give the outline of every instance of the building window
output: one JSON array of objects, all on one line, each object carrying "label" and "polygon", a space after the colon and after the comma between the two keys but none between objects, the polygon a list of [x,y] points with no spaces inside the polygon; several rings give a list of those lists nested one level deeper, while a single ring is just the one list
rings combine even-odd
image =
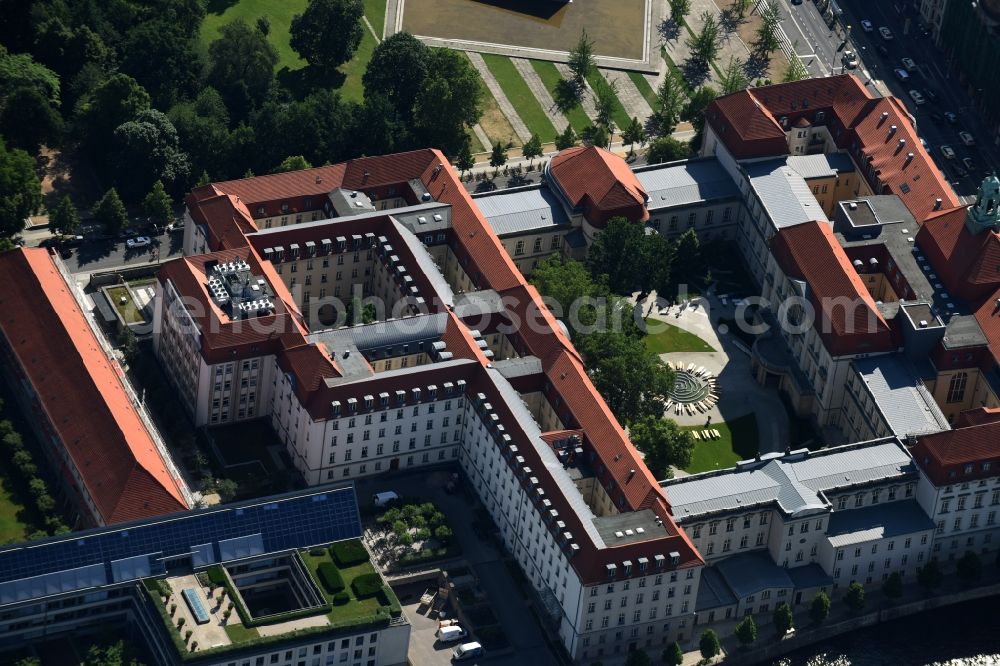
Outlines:
[{"label": "building window", "polygon": [[957,403],[963,400],[967,382],[968,375],[963,371],[952,376],[949,383],[947,398],[947,403]]},{"label": "building window", "polygon": [[524,240],[518,240],[515,246],[515,253],[514,251],[515,256],[519,256],[524,254]]}]

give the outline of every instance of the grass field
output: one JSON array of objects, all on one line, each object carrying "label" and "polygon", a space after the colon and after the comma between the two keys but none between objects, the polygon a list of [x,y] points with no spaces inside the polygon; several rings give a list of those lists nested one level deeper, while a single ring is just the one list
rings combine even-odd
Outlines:
[{"label": "grass field", "polygon": [[[531,63],[536,72],[551,95],[555,98],[557,87],[562,78],[557,68],[552,62],[536,60],[531,60]],[[582,107],[578,105],[564,114],[570,124],[578,134],[588,127],[592,124]]]},{"label": "grass field", "polygon": [[552,142],[558,133],[545,113],[537,99],[531,91],[509,57],[483,53],[482,56],[491,72],[497,80],[508,99],[531,132],[537,134],[543,142]]},{"label": "grass field", "polygon": [[384,37],[384,25],[386,10],[386,0],[364,0],[364,13],[380,39]]},{"label": "grass field", "polygon": [[[718,430],[721,436],[718,440],[696,441],[691,464],[684,470],[690,473],[697,473],[733,467],[739,461],[753,458],[758,453],[758,434],[756,417],[752,413],[725,423],[710,424],[707,428]],[[705,425],[682,427],[683,430],[693,431],[706,429]]]},{"label": "grass field", "polygon": [[279,59],[276,70],[287,67],[291,70],[299,69],[307,65],[290,46],[290,25],[293,17],[303,12],[309,0],[284,0],[278,3],[271,0],[239,0],[234,3],[223,0],[209,0],[207,13],[201,29],[200,41],[206,54],[211,42],[218,38],[221,27],[237,19],[242,19],[253,26],[259,17],[266,15],[270,22],[270,30],[267,40],[276,48]]},{"label": "grass field", "polygon": [[[631,119],[625,110],[616,94],[614,100],[612,116],[612,120],[619,131],[630,123]],[[587,77],[587,82],[594,91],[595,97],[600,89],[610,90],[611,86],[599,71],[595,70]]]},{"label": "grass field", "polygon": [[629,71],[628,76],[653,110],[658,112],[660,107],[658,99],[655,92],[645,76],[639,72]]},{"label": "grass field", "polygon": [[239,623],[225,625],[225,631],[232,643],[240,643],[258,638],[259,634],[258,629],[253,627],[248,628]]},{"label": "grass field", "polygon": [[344,99],[359,102],[363,101],[364,93],[362,81],[363,76],[377,43],[370,31],[366,28],[359,46],[352,59],[343,65],[339,69],[346,77],[340,91]]},{"label": "grass field", "polygon": [[647,335],[643,338],[646,349],[656,354],[660,354],[672,352],[712,352],[716,350],[697,336],[677,327],[655,319],[646,319],[647,324],[656,328],[659,332]]},{"label": "grass field", "polygon": [[668,67],[682,83],[684,88],[688,95],[692,92],[688,83],[683,74],[676,64],[674,63],[665,49],[661,46],[661,55],[664,59]]},{"label": "grass field", "polygon": [[4,460],[0,460],[0,544],[22,541],[34,530],[30,525],[21,521],[27,508],[15,497],[11,475],[15,472],[11,462]]},{"label": "grass field", "polygon": [[112,305],[119,313],[126,323],[143,323],[145,319],[141,312],[137,307],[128,288],[124,286],[109,288],[107,292],[112,301]]}]

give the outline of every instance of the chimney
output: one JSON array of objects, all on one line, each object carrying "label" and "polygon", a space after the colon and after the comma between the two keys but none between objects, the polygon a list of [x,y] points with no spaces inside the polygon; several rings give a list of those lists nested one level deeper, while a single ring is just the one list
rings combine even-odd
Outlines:
[{"label": "chimney", "polygon": [[895,125],[891,125],[890,128],[889,137],[893,136],[896,132],[897,130],[897,126]]},{"label": "chimney", "polygon": [[940,198],[936,198],[935,201],[934,210],[938,210],[941,208],[942,204],[942,199]]},{"label": "chimney", "polygon": [[883,111],[885,112],[882,112],[879,124],[880,125],[887,120],[889,116],[889,112]]},{"label": "chimney", "polygon": [[906,143],[906,142],[905,138],[900,138],[898,141],[898,145],[901,149]]}]

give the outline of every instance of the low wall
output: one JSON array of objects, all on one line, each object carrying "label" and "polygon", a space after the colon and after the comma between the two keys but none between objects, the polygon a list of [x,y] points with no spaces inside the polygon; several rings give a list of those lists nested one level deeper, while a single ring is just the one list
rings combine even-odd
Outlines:
[{"label": "low wall", "polygon": [[887,607],[832,624],[798,629],[793,636],[771,644],[756,646],[749,649],[727,653],[723,661],[727,664],[742,665],[750,665],[770,660],[792,651],[850,632],[887,621],[904,617],[941,607],[1000,594],[1000,582],[995,584],[980,586],[958,592],[930,597],[907,603]]},{"label": "low wall", "polygon": [[95,290],[107,286],[113,286],[119,284],[122,280],[127,281],[135,280],[141,278],[155,276],[158,272],[162,262],[157,262],[134,267],[124,268],[102,272],[91,273],[89,286]]}]

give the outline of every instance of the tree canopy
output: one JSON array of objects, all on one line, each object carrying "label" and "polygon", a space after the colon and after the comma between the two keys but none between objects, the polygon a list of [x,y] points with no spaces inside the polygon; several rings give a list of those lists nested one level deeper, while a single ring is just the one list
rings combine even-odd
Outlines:
[{"label": "tree canopy", "polygon": [[41,184],[35,172],[34,159],[24,151],[14,148],[8,148],[0,136],[0,238],[9,239],[22,231],[27,217],[37,212],[42,203]]},{"label": "tree canopy", "polygon": [[251,109],[260,105],[271,88],[274,76],[274,68],[279,59],[277,52],[257,26],[251,26],[240,18],[220,28],[220,37],[209,45],[209,66],[208,80],[226,99],[231,114],[237,117],[244,117]]},{"label": "tree canopy", "polygon": [[49,225],[52,230],[59,234],[70,235],[75,233],[80,223],[79,216],[70,196],[66,195],[61,199],[59,204],[55,210],[49,215]]},{"label": "tree canopy", "polygon": [[[695,442],[691,432],[682,430],[675,421],[652,415],[648,415],[630,424],[629,428],[630,438],[633,443],[644,455],[644,461],[657,480],[672,478],[670,467],[684,469],[690,465]],[[674,382],[671,376],[669,386]]]},{"label": "tree canopy", "polygon": [[646,159],[648,164],[656,164],[686,159],[691,156],[691,150],[688,145],[677,140],[670,136],[662,136],[650,142],[646,152]]},{"label": "tree canopy", "polygon": [[757,627],[752,615],[746,615],[737,625],[734,632],[741,645],[746,646],[750,645],[757,640],[758,632]]},{"label": "tree canopy", "polygon": [[791,630],[794,624],[793,612],[790,605],[785,602],[781,602],[775,609],[773,613],[773,624],[776,632],[779,637],[783,636]]},{"label": "tree canopy", "polygon": [[703,658],[710,659],[718,655],[721,650],[720,642],[715,632],[711,629],[706,629],[701,635],[699,641],[699,648]]},{"label": "tree canopy", "polygon": [[290,30],[291,37],[290,46],[313,67],[328,76],[339,66],[350,59],[360,44],[365,29],[361,21],[364,10],[362,0],[310,0],[303,14],[297,15],[292,19]]},{"label": "tree canopy", "polygon": [[111,187],[96,204],[92,213],[94,220],[103,225],[106,232],[114,236],[121,234],[128,225],[128,218],[124,205],[115,189]]},{"label": "tree canopy", "polygon": [[810,606],[810,619],[816,624],[823,622],[829,615],[831,603],[828,595],[825,592],[821,591],[814,596]]},{"label": "tree canopy", "polygon": [[186,187],[190,169],[187,155],[180,149],[176,130],[166,115],[159,111],[152,109],[138,113],[135,119],[124,123],[115,130],[112,146],[114,181],[127,200],[134,201],[151,189],[155,181],[161,181],[172,191],[179,192]]},{"label": "tree canopy", "polygon": [[845,603],[848,607],[856,612],[861,610],[865,604],[865,589],[860,583],[852,582],[848,588],[847,592],[844,598]]},{"label": "tree canopy", "polygon": [[402,32],[390,36],[377,45],[367,66],[362,81],[366,98],[383,97],[395,111],[400,120],[407,121],[411,119],[414,105],[428,72],[430,50],[425,44],[408,33]]}]

